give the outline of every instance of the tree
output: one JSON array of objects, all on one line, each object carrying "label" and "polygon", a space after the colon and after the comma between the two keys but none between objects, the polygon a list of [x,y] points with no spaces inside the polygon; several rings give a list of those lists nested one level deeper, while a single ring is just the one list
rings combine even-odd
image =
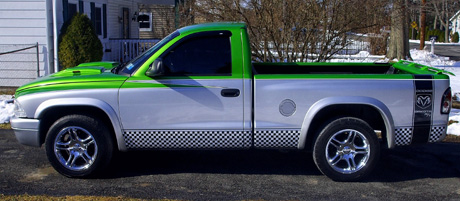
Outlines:
[{"label": "tree", "polygon": [[424,49],[425,45],[426,20],[426,7],[425,9],[426,4],[426,0],[421,0],[421,9],[420,26],[420,44],[419,49],[422,50]]},{"label": "tree", "polygon": [[291,62],[312,60],[319,61],[325,61],[344,49],[351,42],[350,37],[352,32],[368,31],[368,29],[381,30],[379,18],[372,17],[376,11],[381,12],[386,6],[378,0],[371,0],[367,1],[355,0],[342,1],[336,0],[261,0],[194,0],[195,5],[185,5],[185,21],[192,18],[194,22],[235,21],[242,21],[246,23],[253,53],[253,59],[257,61],[272,61]]},{"label": "tree", "polygon": [[395,59],[395,58],[399,60],[404,59],[411,60],[409,48],[409,29],[408,13],[406,10],[408,4],[408,0],[393,0],[392,7],[393,5],[391,16],[391,30],[390,35],[389,50],[387,53],[386,57],[390,59]]},{"label": "tree", "polygon": [[61,36],[62,40],[59,45],[59,49],[58,54],[60,63],[63,69],[79,65],[81,63],[96,61],[101,61],[103,54],[103,48],[101,43],[97,36],[93,27],[90,19],[84,14],[76,13],[68,26],[61,29]]},{"label": "tree", "polygon": [[445,38],[444,42],[449,42],[449,22],[450,18],[458,9],[460,5],[459,1],[457,0],[433,0],[429,2],[431,2],[433,7],[432,11],[436,17],[439,21],[445,32],[444,34]]}]

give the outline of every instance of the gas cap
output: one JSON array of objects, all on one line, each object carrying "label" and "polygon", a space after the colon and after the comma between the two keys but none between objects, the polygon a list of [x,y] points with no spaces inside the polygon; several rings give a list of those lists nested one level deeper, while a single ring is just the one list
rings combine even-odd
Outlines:
[{"label": "gas cap", "polygon": [[282,115],[287,117],[291,116],[295,113],[296,109],[296,105],[295,102],[289,99],[286,99],[282,101],[279,106],[279,110]]}]

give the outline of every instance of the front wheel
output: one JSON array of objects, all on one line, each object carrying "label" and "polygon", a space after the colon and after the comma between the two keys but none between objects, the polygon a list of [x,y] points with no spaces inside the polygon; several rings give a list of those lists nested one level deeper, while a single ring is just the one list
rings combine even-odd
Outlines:
[{"label": "front wheel", "polygon": [[93,175],[106,167],[112,158],[113,146],[109,130],[105,124],[97,119],[89,116],[79,115],[69,115],[57,120],[51,127],[47,135],[46,142],[46,152],[48,159],[53,167],[60,173],[68,177],[84,177]]},{"label": "front wheel", "polygon": [[347,117],[337,119],[328,124],[323,128],[315,142],[313,152],[313,157],[316,165],[323,174],[336,181],[356,181],[361,179],[370,174],[378,161],[380,153],[380,145],[377,137],[373,129],[363,120],[356,118]]}]

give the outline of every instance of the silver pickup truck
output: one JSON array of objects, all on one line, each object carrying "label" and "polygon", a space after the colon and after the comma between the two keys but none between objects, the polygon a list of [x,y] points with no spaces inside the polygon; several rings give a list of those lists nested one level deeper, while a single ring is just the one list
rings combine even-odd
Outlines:
[{"label": "silver pickup truck", "polygon": [[15,95],[15,118],[10,121],[19,143],[32,146],[40,146],[44,143],[49,161],[58,172],[69,177],[83,177],[96,174],[108,166],[114,151],[166,149],[293,149],[310,151],[319,170],[333,180],[342,181],[356,181],[370,174],[378,162],[380,149],[419,143],[432,143],[441,141],[445,136],[451,104],[451,94],[447,72],[434,68],[405,61],[393,63],[251,63],[251,52],[245,25],[241,23],[212,23],[181,28],[168,36],[138,57],[128,63],[119,65],[113,62],[85,63],[36,80],[19,88]]}]

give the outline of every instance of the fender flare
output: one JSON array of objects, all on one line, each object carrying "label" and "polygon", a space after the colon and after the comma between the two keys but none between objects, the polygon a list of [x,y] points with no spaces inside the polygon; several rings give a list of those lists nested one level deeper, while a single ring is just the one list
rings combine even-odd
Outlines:
[{"label": "fender flare", "polygon": [[97,99],[91,98],[58,98],[56,99],[50,99],[45,101],[38,106],[35,113],[34,119],[40,119],[46,110],[50,109],[54,107],[67,106],[86,106],[95,107],[102,110],[109,118],[115,133],[118,149],[121,151],[127,150],[125,145],[124,140],[122,133],[122,126],[119,119],[117,114],[113,108],[107,103],[103,101]]},{"label": "fender flare", "polygon": [[[336,105],[352,104],[357,105],[365,105],[370,106],[378,110],[384,122],[386,128],[387,134],[388,147],[392,149],[395,145],[394,140],[394,122],[390,111],[386,105],[380,101],[374,98],[369,97],[357,96],[348,96],[346,97],[328,97],[320,100],[314,103],[307,112],[301,127],[301,133],[299,138],[298,147],[300,149],[304,149],[306,142],[309,128],[316,114],[317,114],[323,109],[329,106]],[[310,135],[314,135],[311,132]]]}]

